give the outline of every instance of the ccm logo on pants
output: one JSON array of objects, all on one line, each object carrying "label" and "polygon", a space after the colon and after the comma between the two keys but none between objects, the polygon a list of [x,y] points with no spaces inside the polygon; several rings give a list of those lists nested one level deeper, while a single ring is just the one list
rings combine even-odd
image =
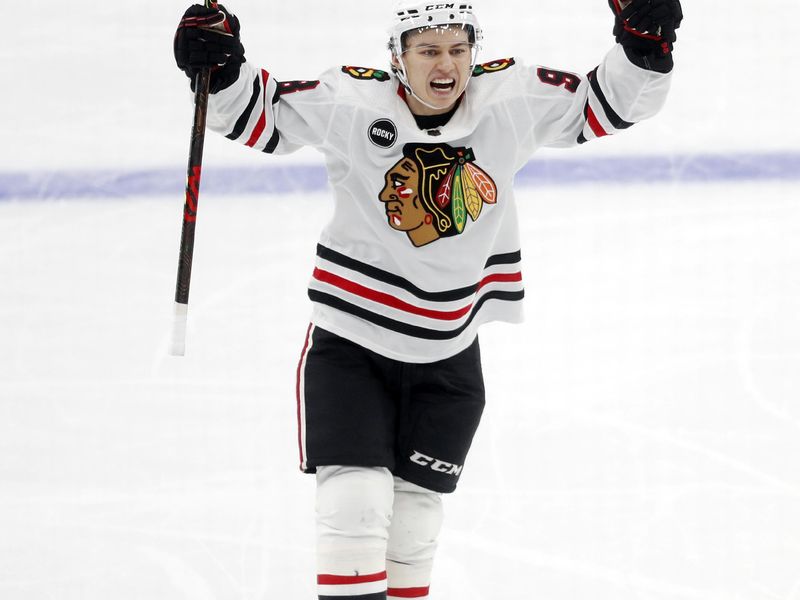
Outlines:
[{"label": "ccm logo on pants", "polygon": [[456,476],[460,475],[464,465],[456,465],[430,457],[419,452],[415,451],[410,458],[411,461],[421,466],[428,467],[434,471]]}]

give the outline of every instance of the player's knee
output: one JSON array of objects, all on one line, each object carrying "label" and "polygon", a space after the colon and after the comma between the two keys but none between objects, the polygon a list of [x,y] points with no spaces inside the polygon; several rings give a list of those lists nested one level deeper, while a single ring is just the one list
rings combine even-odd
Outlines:
[{"label": "player's knee", "polygon": [[393,561],[411,564],[416,564],[432,561],[436,549],[438,536],[443,522],[443,512],[441,494],[426,489],[399,478],[395,478],[394,510],[390,527],[387,557]]},{"label": "player's knee", "polygon": [[340,538],[385,540],[392,512],[393,494],[393,478],[386,468],[376,468],[341,466],[325,466],[318,468],[316,505],[318,533],[322,538],[331,536]]}]

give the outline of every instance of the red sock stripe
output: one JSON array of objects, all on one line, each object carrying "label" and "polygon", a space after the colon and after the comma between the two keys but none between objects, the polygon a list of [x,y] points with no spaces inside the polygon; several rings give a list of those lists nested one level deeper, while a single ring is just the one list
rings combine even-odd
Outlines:
[{"label": "red sock stripe", "polygon": [[429,587],[419,587],[415,588],[388,588],[386,596],[400,598],[427,598],[429,594]]},{"label": "red sock stripe", "polygon": [[320,585],[350,585],[363,583],[367,583],[386,580],[387,576],[386,571],[367,575],[346,576],[322,574],[319,574],[317,578],[317,583]]}]

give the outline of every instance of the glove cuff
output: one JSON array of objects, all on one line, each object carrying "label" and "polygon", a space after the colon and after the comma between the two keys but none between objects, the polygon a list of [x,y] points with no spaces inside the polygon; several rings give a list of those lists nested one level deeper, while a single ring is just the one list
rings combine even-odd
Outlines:
[{"label": "glove cuff", "polygon": [[665,54],[661,50],[650,52],[644,52],[640,49],[628,46],[622,44],[626,55],[630,62],[643,69],[665,74],[671,72],[674,66],[674,63],[671,51]]},{"label": "glove cuff", "polygon": [[[213,94],[223,90],[231,86],[239,77],[241,65],[245,61],[231,61],[220,67],[212,67],[211,74],[209,92]],[[190,80],[190,85],[192,92],[196,92],[196,73],[191,73],[187,71],[186,73]]]}]

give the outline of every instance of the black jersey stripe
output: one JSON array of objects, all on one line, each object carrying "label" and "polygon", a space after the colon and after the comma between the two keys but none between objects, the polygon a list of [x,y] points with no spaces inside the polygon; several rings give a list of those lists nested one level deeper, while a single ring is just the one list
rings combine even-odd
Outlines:
[{"label": "black jersey stripe", "polygon": [[263,152],[270,154],[274,152],[280,140],[280,136],[279,132],[277,128],[275,128],[271,137],[264,149]]},{"label": "black jersey stripe", "polygon": [[248,104],[237,120],[232,131],[227,135],[225,137],[232,140],[235,140],[241,136],[244,131],[260,95],[260,74],[257,74],[253,82],[253,91],[250,100]]},{"label": "black jersey stripe", "polygon": [[623,120],[613,109],[608,102],[597,80],[597,72],[600,67],[596,67],[588,76],[592,90],[599,101],[608,120],[617,129],[626,129],[634,125],[634,123]]},{"label": "black jersey stripe", "polygon": [[[588,123],[588,117],[589,101],[587,97],[587,99],[583,111],[584,122],[583,129],[580,134],[577,140],[578,144],[582,144],[588,141],[584,134],[584,131]],[[591,73],[588,75],[591,76]]]},{"label": "black jersey stripe", "polygon": [[477,290],[478,284],[451,290],[439,292],[429,292],[421,289],[402,277],[344,255],[320,244],[317,248],[317,255],[322,259],[367,276],[378,281],[400,288],[423,300],[447,302],[463,299],[472,296]]},{"label": "black jersey stripe", "polygon": [[521,251],[516,251],[516,252],[494,255],[489,258],[485,264],[484,269],[497,265],[504,264],[513,264],[521,262]]},{"label": "black jersey stripe", "polygon": [[[423,300],[442,302],[446,302],[464,299],[474,295],[478,289],[480,282],[461,288],[437,292],[431,292],[423,290],[407,280],[397,275],[349,257],[322,245],[317,244],[317,256],[332,263],[367,276],[373,279],[402,289]],[[513,253],[500,254],[490,257],[484,268],[499,264],[512,264],[520,262],[522,253],[518,251]]]},{"label": "black jersey stripe", "polygon": [[308,295],[312,302],[323,304],[370,322],[386,329],[417,338],[431,340],[448,340],[456,338],[467,328],[477,315],[484,304],[489,300],[512,301],[521,301],[524,297],[524,291],[509,292],[501,291],[491,291],[482,296],[475,304],[467,320],[460,326],[451,330],[435,330],[414,325],[386,317],[351,303],[339,297],[309,288]]}]

